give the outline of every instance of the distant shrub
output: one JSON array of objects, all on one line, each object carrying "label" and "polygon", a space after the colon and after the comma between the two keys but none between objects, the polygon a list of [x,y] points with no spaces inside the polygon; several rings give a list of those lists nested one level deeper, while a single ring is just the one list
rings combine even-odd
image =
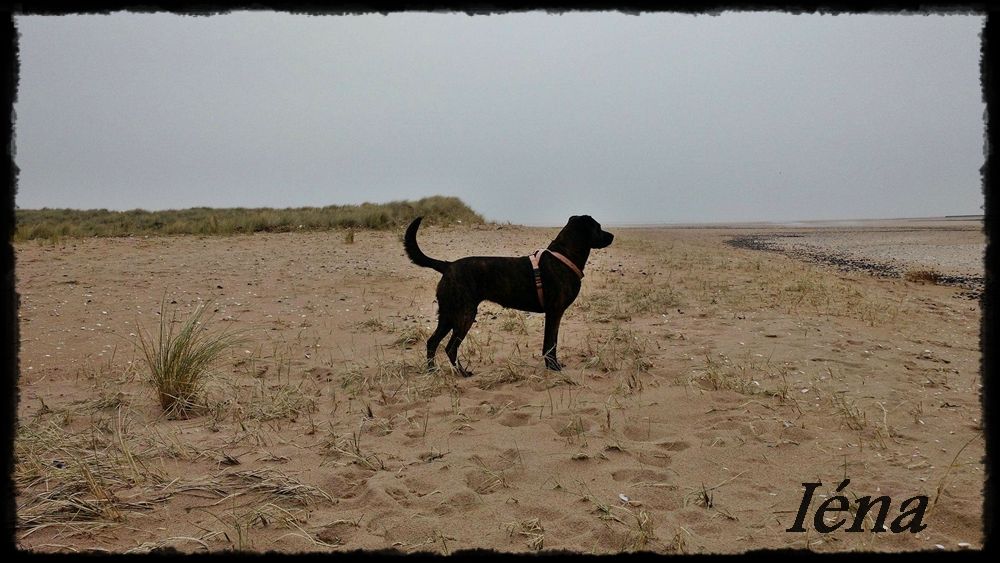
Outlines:
[{"label": "distant shrub", "polygon": [[284,232],[302,230],[363,229],[396,229],[404,226],[416,216],[423,216],[428,224],[483,223],[484,219],[456,197],[431,196],[415,201],[394,201],[389,203],[277,209],[267,208],[238,208],[216,209],[201,207],[177,210],[149,211],[139,209],[127,211],[54,209],[46,208],[36,210],[16,209],[15,241],[38,239],[57,240],[61,237],[108,237],[173,234],[223,235],[260,232]]}]

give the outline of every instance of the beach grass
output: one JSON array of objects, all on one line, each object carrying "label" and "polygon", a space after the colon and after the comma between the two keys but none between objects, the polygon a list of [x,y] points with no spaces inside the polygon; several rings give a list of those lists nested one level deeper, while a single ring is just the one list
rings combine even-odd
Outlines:
[{"label": "beach grass", "polygon": [[432,196],[413,201],[395,201],[381,204],[339,205],[277,209],[271,208],[211,208],[203,207],[175,210],[151,211],[136,209],[127,211],[58,209],[17,209],[14,241],[38,240],[57,241],[67,238],[189,234],[202,235],[227,235],[261,232],[320,231],[346,228],[345,242],[352,243],[356,229],[389,229],[403,227],[416,216],[423,216],[426,223],[447,225],[457,223],[470,224],[483,223],[484,219],[456,197]]},{"label": "beach grass", "polygon": [[241,340],[240,334],[231,331],[211,332],[206,328],[212,316],[205,317],[209,304],[201,304],[176,330],[174,325],[178,323],[176,311],[168,314],[161,303],[161,312],[157,338],[145,331],[139,331],[139,346],[150,371],[150,378],[161,406],[168,415],[185,417],[199,408],[208,370],[217,362],[224,351]]}]

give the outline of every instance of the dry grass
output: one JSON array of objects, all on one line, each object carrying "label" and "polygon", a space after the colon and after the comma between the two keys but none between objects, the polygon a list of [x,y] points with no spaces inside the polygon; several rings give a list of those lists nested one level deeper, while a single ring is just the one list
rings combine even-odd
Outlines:
[{"label": "dry grass", "polygon": [[905,272],[904,277],[905,280],[911,282],[936,284],[940,283],[942,279],[942,275],[938,272],[934,270],[922,269],[912,269]]},{"label": "dry grass", "polygon": [[369,363],[354,363],[341,366],[334,377],[341,389],[352,399],[365,400],[372,403],[393,404],[400,402],[411,402],[455,391],[456,379],[448,369],[427,370],[423,356],[403,355],[388,359],[380,354]]},{"label": "dry grass", "polygon": [[839,416],[845,427],[857,434],[859,438],[866,437],[870,438],[871,445],[884,450],[887,446],[886,440],[892,437],[892,433],[887,421],[887,413],[881,403],[883,414],[882,423],[880,427],[877,421],[869,418],[865,409],[860,406],[856,400],[849,397],[843,392],[832,393],[830,400],[835,413]]},{"label": "dry grass", "polygon": [[331,456],[336,459],[347,458],[349,462],[372,471],[386,470],[384,462],[377,453],[364,451],[361,445],[359,433],[355,432],[348,436],[341,436],[332,431],[322,444],[322,448],[325,454]]},{"label": "dry grass", "polygon": [[51,420],[38,419],[20,424],[16,432],[14,484],[22,492],[18,507],[18,530],[25,530],[22,539],[40,529],[56,525],[62,526],[73,534],[123,522],[126,512],[153,509],[154,501],[138,500],[134,496],[121,497],[119,493],[137,486],[162,483],[163,473],[141,461],[148,454],[134,440],[128,413],[121,408],[108,424],[98,424],[89,431],[72,433]]},{"label": "dry grass", "polygon": [[574,305],[574,308],[586,314],[587,318],[594,322],[605,323],[616,321],[628,321],[632,318],[619,293],[607,291],[599,291],[582,296]]},{"label": "dry grass", "polygon": [[509,358],[500,363],[499,367],[490,370],[476,375],[477,379],[476,385],[481,389],[487,390],[495,388],[503,385],[516,383],[527,380],[533,375],[536,370],[525,362],[519,359]]},{"label": "dry grass", "polygon": [[654,543],[659,543],[654,530],[655,525],[652,516],[648,511],[633,505],[627,501],[621,501],[619,505],[613,505],[602,501],[590,491],[586,485],[580,483],[581,492],[576,493],[592,505],[594,513],[612,529],[617,529],[621,535],[621,539],[617,549],[624,552],[639,551],[651,548]]},{"label": "dry grass", "polygon": [[474,454],[470,459],[473,463],[475,471],[470,484],[475,492],[481,495],[490,493],[502,488],[508,488],[511,486],[503,469],[498,469],[492,467],[478,455]]},{"label": "dry grass", "polygon": [[784,368],[772,363],[770,356],[766,357],[750,348],[743,359],[733,360],[721,353],[714,355],[706,353],[703,367],[693,371],[688,377],[688,384],[697,384],[701,389],[728,390],[747,395],[764,395],[779,399],[781,403],[791,404],[797,408],[797,403],[791,392]]},{"label": "dry grass", "polygon": [[[165,472],[152,461],[164,455],[170,446],[151,438],[156,432],[146,428],[136,428],[127,410],[121,407],[112,417],[102,418],[84,431],[72,432],[58,424],[60,417],[51,412],[19,424],[15,442],[16,459],[14,482],[19,492],[17,529],[22,539],[43,529],[57,527],[61,530],[56,537],[77,535],[125,525],[135,512],[149,512],[177,495],[185,494],[220,499],[217,503],[249,494],[260,501],[255,505],[266,507],[278,503],[307,506],[315,502],[335,502],[326,492],[275,469],[269,468],[234,471],[224,470],[216,474],[172,479],[168,483]],[[206,457],[208,452],[177,451],[185,460]],[[194,542],[203,544],[206,537]]]},{"label": "dry grass", "polygon": [[271,468],[258,469],[223,473],[217,481],[223,486],[228,486],[240,491],[240,494],[256,493],[266,498],[270,498],[302,506],[307,506],[318,501],[335,502],[332,497],[317,487],[305,484],[281,471]]},{"label": "dry grass", "polygon": [[410,349],[419,343],[423,342],[428,338],[429,334],[428,330],[421,326],[413,326],[402,329],[399,335],[393,342],[394,345],[406,349]]},{"label": "dry grass", "polygon": [[372,332],[392,332],[392,326],[377,318],[370,318],[356,324],[357,328]]},{"label": "dry grass", "polygon": [[604,372],[615,372],[625,370],[631,373],[640,373],[647,372],[652,366],[651,355],[648,349],[650,345],[648,338],[640,335],[630,328],[617,324],[612,326],[611,330],[599,336],[591,332],[585,342],[585,351],[586,359],[583,365],[588,369],[594,369]]},{"label": "dry grass", "polygon": [[528,316],[524,313],[520,311],[506,309],[503,313],[503,318],[500,324],[500,329],[506,332],[523,335],[527,335],[528,331],[527,322]]},{"label": "dry grass", "polygon": [[207,303],[200,304],[192,314],[176,330],[177,310],[167,312],[164,300],[161,304],[161,310],[158,335],[155,340],[145,329],[139,329],[139,344],[150,372],[151,380],[161,406],[168,416],[183,418],[189,416],[204,407],[203,393],[209,370],[218,363],[223,353],[232,346],[242,341],[242,337],[237,333],[229,330],[210,332],[207,325],[212,321],[212,314],[205,315],[211,306]]},{"label": "dry grass", "polygon": [[544,530],[538,517],[531,519],[512,521],[504,525],[510,537],[517,535],[525,537],[528,548],[535,551],[541,550],[544,545]]}]

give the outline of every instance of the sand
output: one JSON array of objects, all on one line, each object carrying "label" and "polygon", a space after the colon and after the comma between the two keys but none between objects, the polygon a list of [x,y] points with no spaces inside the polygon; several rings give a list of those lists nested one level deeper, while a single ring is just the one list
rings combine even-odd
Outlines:
[{"label": "sand", "polygon": [[[615,244],[592,254],[579,300],[566,312],[560,337],[561,373],[545,371],[540,356],[543,318],[484,303],[462,353],[473,378],[422,371],[425,337],[434,324],[436,272],[414,266],[403,255],[398,232],[358,232],[351,244],[341,232],[71,240],[16,245],[21,341],[16,473],[19,548],[47,552],[83,551],[144,552],[169,546],[188,552],[229,550],[330,551],[385,549],[449,553],[476,547],[511,552],[560,549],[595,554],[644,549],[664,553],[726,553],[788,547],[823,551],[955,549],[982,547],[983,444],[980,411],[979,305],[961,287],[912,282],[725,244],[746,229],[617,229]],[[163,416],[135,343],[140,329],[156,330],[162,300],[182,317],[207,301],[216,312],[211,327],[241,330],[246,342],[226,353],[209,380],[203,414],[179,421]],[[874,260],[900,260],[917,247],[936,247],[935,267],[979,276],[970,247],[983,244],[981,231],[892,226],[899,238],[873,239],[841,225],[797,230],[799,243],[861,253]],[[847,476],[846,497],[890,496],[889,525],[906,499],[926,494],[930,505],[919,533],[816,532],[811,517]],[[433,258],[525,254],[549,242],[556,229],[486,226],[420,229],[421,245]],[[821,482],[809,511],[809,532],[790,532],[806,482]]]}]

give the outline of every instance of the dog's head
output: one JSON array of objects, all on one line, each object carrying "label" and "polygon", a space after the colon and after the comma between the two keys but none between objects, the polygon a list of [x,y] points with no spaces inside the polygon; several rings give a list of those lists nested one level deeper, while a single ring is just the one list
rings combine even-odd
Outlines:
[{"label": "dog's head", "polygon": [[601,229],[601,225],[589,215],[582,216],[571,216],[567,224],[567,228],[572,229],[575,233],[579,233],[580,240],[588,241],[589,247],[595,249],[604,248],[610,245],[614,239],[614,235]]}]

